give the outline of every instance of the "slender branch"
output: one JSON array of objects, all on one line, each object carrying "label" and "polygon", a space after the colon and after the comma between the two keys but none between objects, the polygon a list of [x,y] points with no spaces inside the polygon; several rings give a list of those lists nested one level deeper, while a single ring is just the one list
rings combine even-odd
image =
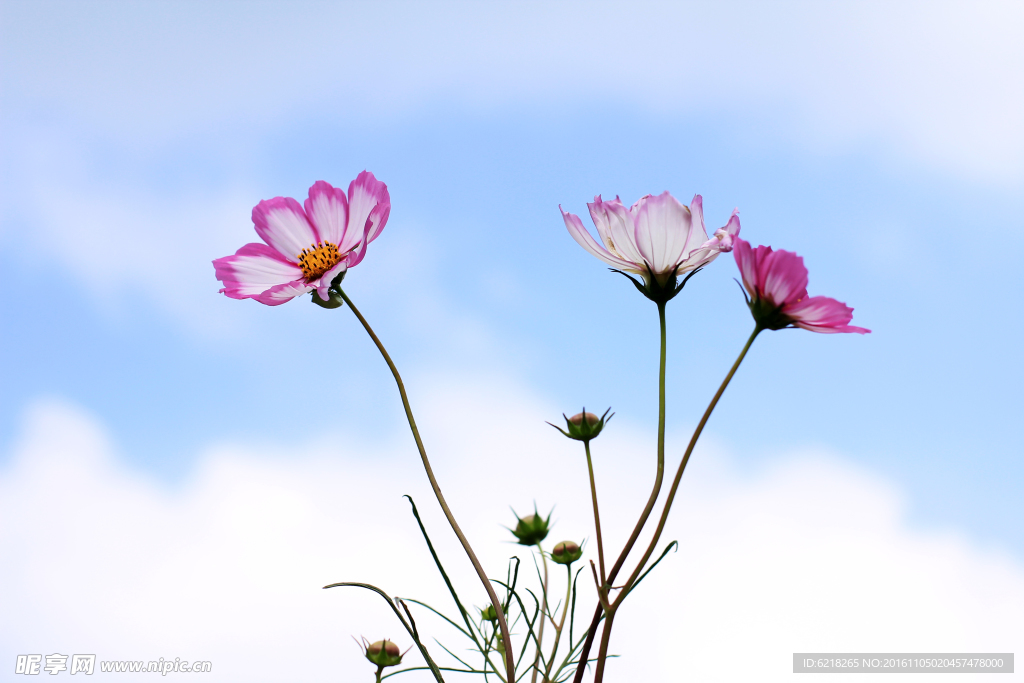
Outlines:
[{"label": "slender branch", "polygon": [[594,471],[588,439],[584,443],[587,461],[595,522],[596,537],[598,549],[598,555],[600,570],[600,576],[602,584],[607,582],[601,525],[598,504]]},{"label": "slender branch", "polygon": [[539,540],[536,545],[537,550],[541,556],[544,570],[542,599],[540,623],[536,640],[536,652],[532,675],[531,676],[531,683],[536,683],[538,671],[539,671],[538,663],[542,661],[543,654],[542,649],[545,621],[551,617],[548,614],[548,600],[549,574],[547,558],[543,550]]},{"label": "slender branch", "polygon": [[567,588],[565,600],[562,613],[559,624],[556,627],[556,634],[549,661],[545,668],[544,679],[545,683],[550,680],[550,674],[556,657],[561,635],[564,628],[566,616],[570,608],[570,601],[572,585],[572,574],[571,565],[567,565]]},{"label": "slender branch", "polygon": [[488,578],[468,540],[456,521],[443,495],[435,477],[419,433],[415,421],[403,382],[397,368],[383,345],[369,324],[352,302],[345,292],[339,288],[338,293],[349,306],[377,347],[395,378],[411,431],[431,486],[440,505],[450,525],[458,538],[485,588],[495,610],[505,646],[505,659],[508,681],[515,681],[515,667],[513,659],[510,634],[502,606]]},{"label": "slender branch", "polygon": [[614,617],[614,611],[608,614],[603,631],[596,664],[594,683],[602,683],[607,658],[607,654]]},{"label": "slender branch", "polygon": [[763,328],[757,325],[705,411],[692,436],[679,466],[666,500],[663,511],[654,535],[649,546],[639,564],[625,584],[623,589],[613,605],[618,606],[622,601],[636,582],[644,566],[654,551],[656,545],[659,541],[668,517],[679,485],[688,461],[699,438],[710,416],[746,355],[755,339]]}]

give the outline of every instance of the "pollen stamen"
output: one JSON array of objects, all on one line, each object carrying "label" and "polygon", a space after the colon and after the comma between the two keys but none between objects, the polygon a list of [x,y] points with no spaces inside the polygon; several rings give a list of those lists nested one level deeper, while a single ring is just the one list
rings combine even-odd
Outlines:
[{"label": "pollen stamen", "polygon": [[319,242],[315,244],[311,244],[308,248],[303,249],[297,257],[298,264],[307,280],[313,280],[320,277],[341,260],[341,256],[337,246],[329,242]]}]

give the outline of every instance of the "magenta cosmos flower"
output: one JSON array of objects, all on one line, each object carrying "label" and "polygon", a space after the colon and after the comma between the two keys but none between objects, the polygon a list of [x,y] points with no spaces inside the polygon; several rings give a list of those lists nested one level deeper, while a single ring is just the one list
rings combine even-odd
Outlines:
[{"label": "magenta cosmos flower", "polygon": [[734,256],[742,276],[743,284],[749,294],[748,304],[757,324],[762,328],[775,330],[790,327],[797,327],[820,333],[870,333],[868,329],[848,325],[852,318],[853,309],[834,299],[822,296],[808,297],[806,289],[809,275],[802,258],[793,252],[781,250],[773,251],[771,247],[759,246],[754,250],[746,240],[735,238]]},{"label": "magenta cosmos flower", "polygon": [[618,272],[635,274],[643,278],[645,286],[633,281],[649,298],[667,300],[676,294],[683,285],[675,286],[675,277],[693,272],[714,260],[720,253],[732,250],[733,239],[741,231],[738,210],[734,210],[726,226],[715,231],[714,236],[709,240],[704,223],[701,195],[695,195],[690,207],[684,206],[667,191],[658,196],[646,195],[627,210],[618,198],[604,202],[599,194],[588,207],[603,246],[586,230],[578,216],[562,211],[565,224],[573,238],[590,253],[612,266]]},{"label": "magenta cosmos flower", "polygon": [[215,275],[225,286],[219,291],[235,299],[251,298],[267,305],[278,305],[315,289],[322,301],[328,301],[330,286],[350,268],[360,263],[368,246],[380,233],[386,224],[390,211],[390,199],[387,186],[368,171],[363,171],[350,183],[347,194],[324,181],[313,183],[303,207],[293,198],[279,197],[262,201],[252,210],[252,219],[257,233],[266,243],[248,243],[233,255],[214,260]]}]

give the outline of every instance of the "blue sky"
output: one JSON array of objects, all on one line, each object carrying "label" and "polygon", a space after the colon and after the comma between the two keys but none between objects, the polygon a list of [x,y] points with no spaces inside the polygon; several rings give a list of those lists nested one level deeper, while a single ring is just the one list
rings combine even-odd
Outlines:
[{"label": "blue sky", "polygon": [[[557,412],[612,406],[625,429],[649,439],[656,420],[656,308],[575,244],[564,229],[557,205],[582,216],[595,193],[627,201],[667,189],[683,201],[700,192],[711,231],[739,206],[745,239],[800,252],[810,269],[810,291],[847,301],[871,336],[829,336],[793,331],[762,335],[709,425],[709,437],[732,455],[740,480],[813,450],[875,476],[902,492],[908,529],[959,534],[969,543],[1024,563],[1024,443],[1017,423],[1024,369],[1020,360],[1024,166],[1023,12],[1013,3],[949,4],[653,4],[637,10],[614,4],[577,4],[85,3],[3,3],[0,253],[0,318],[0,467],[13,472],[34,406],[58,400],[102,425],[119,466],[165,491],[187,490],[214,447],[288,449],[297,443],[390,444],[403,427],[399,404],[383,365],[350,315],[296,301],[274,309],[219,296],[210,261],[254,239],[248,213],[259,200],[278,195],[301,197],[319,178],[342,186],[366,167],[390,186],[391,221],[345,283],[408,377],[414,404],[453,384],[498,393],[508,383]],[[752,328],[727,257],[698,275],[669,307],[669,431],[683,435],[694,423]],[[486,429],[521,430],[497,412]],[[531,492],[509,489],[507,503],[522,505]],[[467,474],[451,486],[480,486]]]}]

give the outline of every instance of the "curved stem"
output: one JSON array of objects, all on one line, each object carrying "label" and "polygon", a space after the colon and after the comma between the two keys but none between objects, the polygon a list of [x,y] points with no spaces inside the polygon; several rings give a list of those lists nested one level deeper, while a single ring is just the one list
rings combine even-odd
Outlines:
[{"label": "curved stem", "polygon": [[[629,539],[608,574],[605,585],[610,586],[621,568],[647,521],[659,495],[664,476],[665,424],[665,391],[667,340],[665,309],[665,302],[658,302],[660,330],[659,404],[658,447],[656,480],[650,497]],[[599,604],[597,608],[581,653],[580,660],[573,683],[581,683],[588,659],[601,617],[602,606]],[[606,622],[605,630],[611,626]],[[599,661],[599,666],[603,666]]]},{"label": "curved stem", "polygon": [[495,609],[505,648],[505,660],[507,672],[507,681],[511,682],[516,680],[510,636],[505,616],[500,602],[476,555],[454,517],[445,499],[437,482],[418,431],[403,382],[396,366],[369,324],[345,293],[339,288],[338,293],[351,309],[383,356],[396,381],[408,421],[425,470],[434,493],[450,525],[458,538],[485,588],[492,605]]},{"label": "curved stem", "polygon": [[605,560],[601,527],[593,464],[589,444],[589,440],[584,442],[588,468],[595,522],[596,537],[598,549],[598,554],[600,573],[600,577],[602,584],[607,582],[607,577],[605,565]]},{"label": "curved stem", "polygon": [[660,330],[659,406],[658,438],[657,449],[657,470],[655,483],[650,497],[636,525],[627,542],[608,575],[607,583],[610,584],[621,568],[647,521],[659,495],[664,476],[666,403],[665,397],[667,340],[666,331],[665,303],[658,303]]},{"label": "curved stem", "polygon": [[757,336],[762,331],[763,327],[757,325],[725,378],[704,413],[691,438],[678,469],[667,497],[664,508],[654,535],[649,546],[637,567],[624,586],[619,596],[613,604],[613,608],[618,606],[629,592],[649,558],[653,553],[662,533],[668,518],[673,501],[688,461],[699,438],[710,416]]},{"label": "curved stem", "polygon": [[548,599],[549,575],[547,558],[541,546],[540,541],[536,545],[538,551],[541,556],[544,570],[543,580],[542,601],[540,624],[536,640],[536,651],[531,683],[536,683],[537,676],[539,668],[538,663],[542,661],[542,643],[543,639],[545,622],[549,619],[548,610]]}]

